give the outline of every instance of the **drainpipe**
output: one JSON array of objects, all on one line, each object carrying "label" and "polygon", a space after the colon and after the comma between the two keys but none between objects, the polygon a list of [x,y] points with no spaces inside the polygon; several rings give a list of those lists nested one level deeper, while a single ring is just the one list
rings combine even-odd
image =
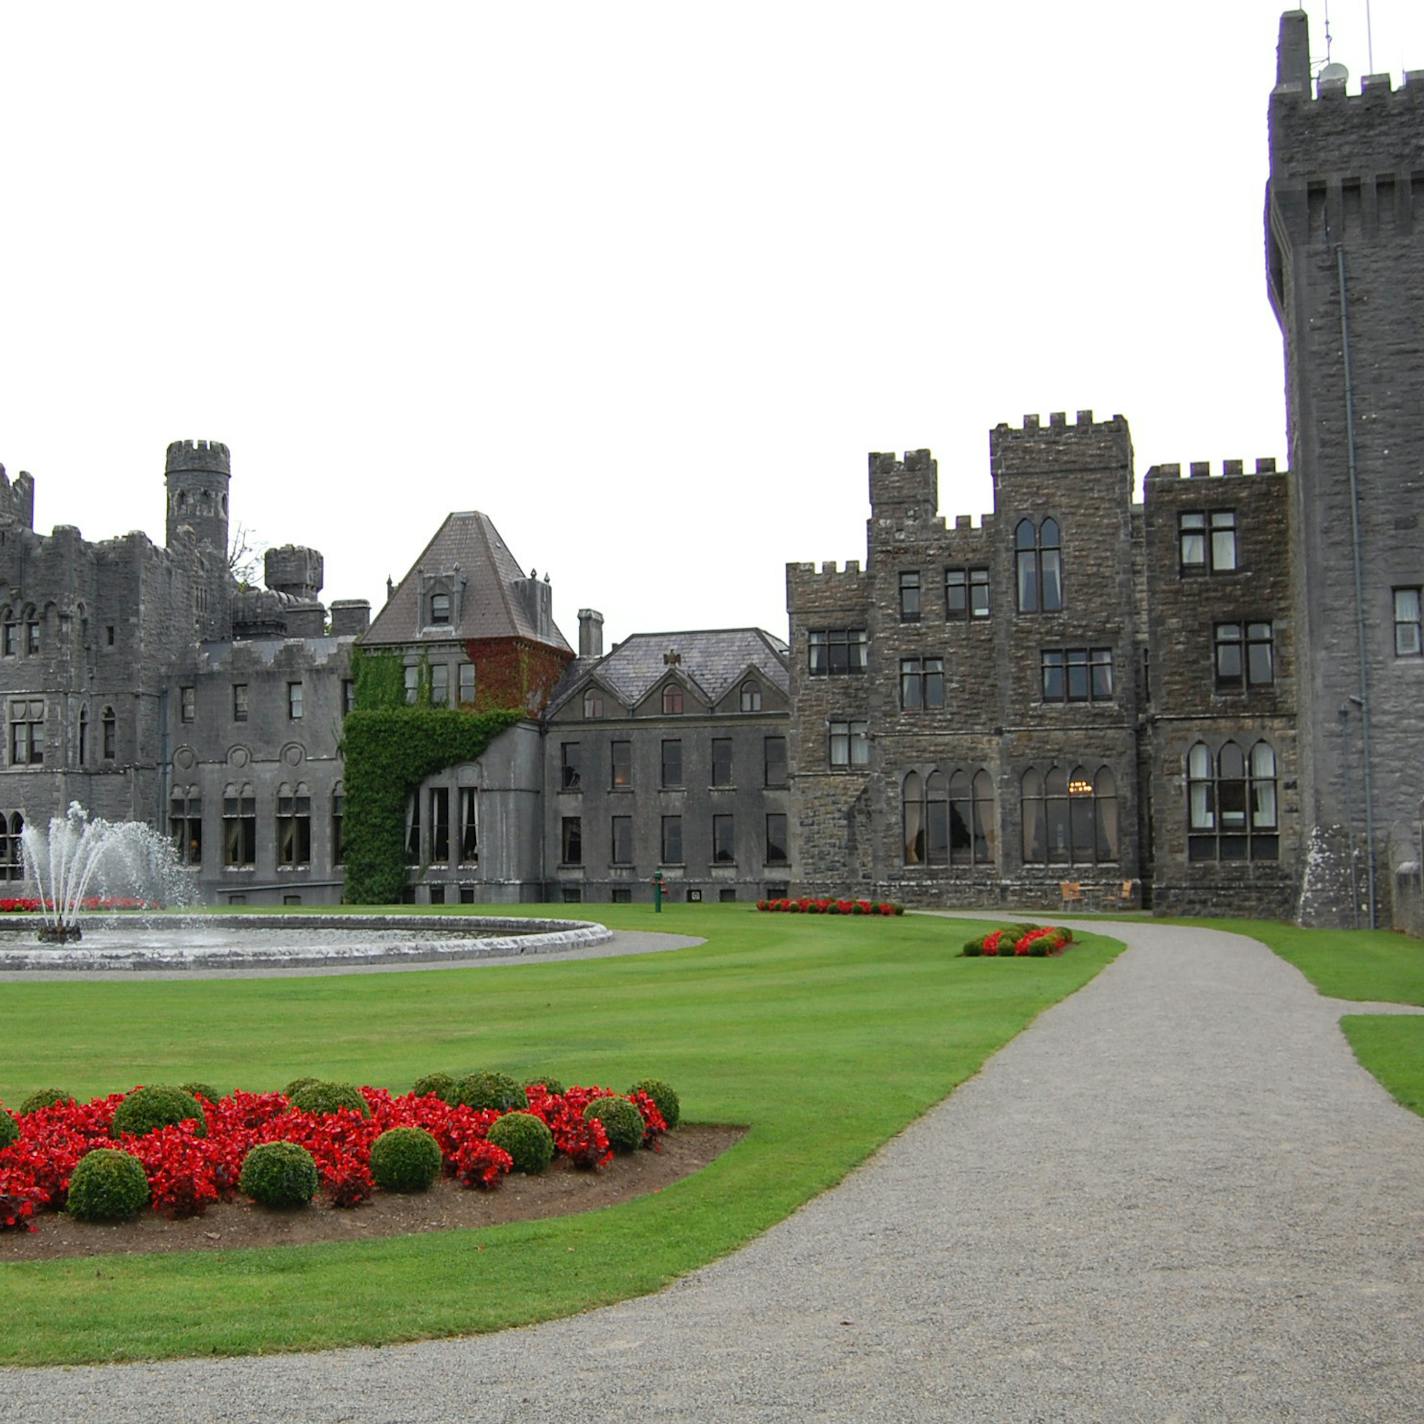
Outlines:
[{"label": "drainpipe", "polygon": [[1339,294],[1345,404],[1347,464],[1350,490],[1350,516],[1358,659],[1358,694],[1350,699],[1359,705],[1361,723],[1366,846],[1366,876],[1370,929],[1377,928],[1374,843],[1375,839],[1372,779],[1371,723],[1362,563],[1362,549],[1359,516],[1359,493],[1355,438],[1353,389],[1348,322],[1345,258],[1342,243],[1335,248]]}]

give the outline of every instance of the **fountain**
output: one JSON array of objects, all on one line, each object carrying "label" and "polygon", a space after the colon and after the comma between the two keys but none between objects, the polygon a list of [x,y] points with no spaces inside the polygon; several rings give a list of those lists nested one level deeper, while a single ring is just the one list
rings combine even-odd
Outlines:
[{"label": "fountain", "polygon": [[149,909],[192,901],[192,878],[178,863],[170,842],[150,826],[137,821],[113,822],[92,816],[76,801],[71,803],[64,817],[52,817],[46,833],[27,825],[20,836],[26,876],[35,883],[43,921],[38,933],[41,942],[61,945],[82,940],[80,920],[90,898],[135,900]]}]

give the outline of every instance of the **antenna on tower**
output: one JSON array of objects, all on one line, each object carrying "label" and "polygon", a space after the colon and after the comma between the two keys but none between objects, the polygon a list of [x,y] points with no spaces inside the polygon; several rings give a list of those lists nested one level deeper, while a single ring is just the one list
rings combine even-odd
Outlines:
[{"label": "antenna on tower", "polygon": [[1367,45],[1368,67],[1371,74],[1375,72],[1373,55],[1372,32],[1372,21],[1370,0],[1365,0],[1365,10],[1367,34]]}]

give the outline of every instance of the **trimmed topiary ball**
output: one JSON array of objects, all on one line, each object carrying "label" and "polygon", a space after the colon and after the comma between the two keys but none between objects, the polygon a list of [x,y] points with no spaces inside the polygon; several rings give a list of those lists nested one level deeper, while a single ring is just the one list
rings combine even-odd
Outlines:
[{"label": "trimmed topiary ball", "polygon": [[216,1103],[220,1100],[220,1096],[215,1088],[209,1084],[199,1081],[180,1084],[182,1090],[196,1097],[201,1097],[212,1103]]},{"label": "trimmed topiary ball", "polygon": [[543,1120],[533,1114],[517,1111],[508,1113],[491,1125],[487,1134],[488,1142],[506,1151],[512,1159],[514,1171],[530,1174],[542,1173],[548,1166],[554,1153],[554,1140],[550,1130]]},{"label": "trimmed topiary ball", "polygon": [[312,1076],[303,1076],[291,1080],[282,1090],[284,1096],[290,1099],[302,1089],[320,1081]]},{"label": "trimmed topiary ball", "polygon": [[501,1073],[477,1072],[460,1079],[456,1089],[456,1100],[458,1104],[477,1109],[490,1109],[502,1112],[522,1111],[528,1108],[528,1099],[524,1088],[510,1076]]},{"label": "trimmed topiary ball", "polygon": [[674,1128],[680,1119],[680,1101],[678,1095],[672,1087],[664,1081],[648,1078],[634,1083],[628,1090],[629,1098],[636,1092],[642,1092],[652,1098],[670,1130]]},{"label": "trimmed topiary ball", "polygon": [[630,1153],[641,1146],[645,1132],[645,1124],[635,1105],[621,1097],[598,1098],[589,1103],[583,1113],[585,1119],[597,1119],[602,1123],[610,1146],[617,1152]]},{"label": "trimmed topiary ball", "polygon": [[139,1137],[164,1126],[175,1125],[189,1119],[195,1120],[197,1136],[207,1136],[206,1121],[202,1107],[192,1095],[179,1087],[155,1084],[137,1087],[125,1097],[114,1114],[111,1131],[114,1138],[129,1133]]},{"label": "trimmed topiary ball", "polygon": [[549,1095],[562,1096],[566,1090],[565,1084],[560,1080],[551,1076],[538,1076],[525,1080],[524,1086],[526,1090],[541,1084]]},{"label": "trimmed topiary ball", "polygon": [[433,1095],[448,1104],[454,1104],[456,1083],[452,1075],[442,1072],[436,1072],[419,1077],[412,1086],[412,1092],[418,1096]]},{"label": "trimmed topiary ball", "polygon": [[62,1090],[51,1088],[45,1088],[34,1091],[24,1099],[19,1110],[23,1115],[47,1107],[72,1103],[76,1101],[72,1095]]},{"label": "trimmed topiary ball", "polygon": [[6,1110],[0,1107],[0,1150],[8,1146],[19,1138],[20,1131],[18,1124],[13,1116]]},{"label": "trimmed topiary ball", "polygon": [[386,1131],[375,1139],[370,1151],[370,1168],[376,1184],[387,1191],[407,1193],[427,1191],[440,1173],[442,1160],[439,1144],[432,1134],[422,1128],[398,1127]]},{"label": "trimmed topiary ball", "polygon": [[343,1107],[359,1112],[363,1117],[370,1118],[370,1109],[364,1097],[354,1085],[346,1082],[326,1081],[316,1081],[289,1095],[289,1100],[292,1106],[305,1112],[321,1115],[334,1113]]},{"label": "trimmed topiary ball", "polygon": [[114,1149],[94,1149],[80,1159],[71,1175],[66,1208],[76,1219],[87,1221],[119,1221],[132,1219],[149,1201],[149,1186],[142,1163],[130,1153]]},{"label": "trimmed topiary ball", "polygon": [[272,1142],[257,1145],[250,1149],[244,1159],[239,1180],[239,1190],[262,1205],[275,1208],[299,1207],[309,1204],[316,1192],[318,1184],[318,1172],[311,1154],[298,1144],[287,1142]]}]

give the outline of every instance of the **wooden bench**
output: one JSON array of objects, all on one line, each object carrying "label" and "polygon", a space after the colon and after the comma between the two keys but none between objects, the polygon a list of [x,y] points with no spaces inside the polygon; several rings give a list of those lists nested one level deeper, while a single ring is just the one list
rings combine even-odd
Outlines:
[{"label": "wooden bench", "polygon": [[1082,886],[1080,882],[1065,882],[1060,882],[1060,892],[1062,907],[1066,909],[1075,905],[1081,905],[1083,899]]}]

